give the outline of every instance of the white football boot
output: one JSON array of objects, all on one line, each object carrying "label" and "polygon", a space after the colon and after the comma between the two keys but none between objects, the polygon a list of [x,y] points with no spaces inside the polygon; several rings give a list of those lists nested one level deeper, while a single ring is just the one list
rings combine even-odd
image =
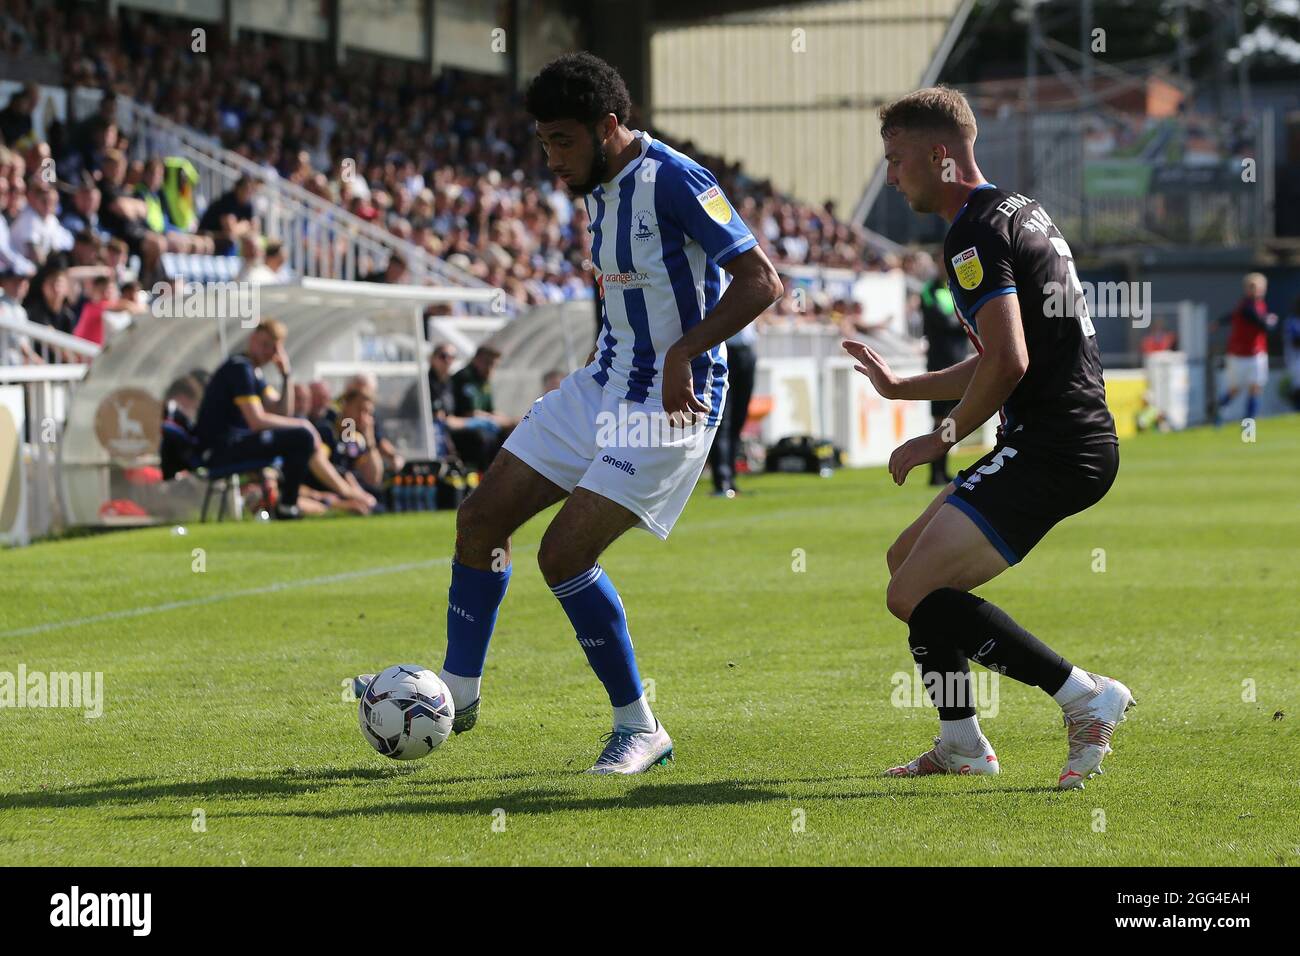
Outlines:
[{"label": "white football boot", "polygon": [[673,759],[673,742],[662,726],[656,720],[656,729],[652,732],[633,733],[614,731],[602,738],[605,742],[605,747],[596,762],[586,773],[599,775],[616,774],[637,774],[650,769],[657,764],[664,764]]},{"label": "white football boot", "polygon": [[907,764],[891,768],[885,772],[885,776],[902,777],[911,777],[935,774],[985,775],[994,775],[1000,772],[998,759],[992,750],[975,754],[964,754],[945,744],[936,736],[933,748]]},{"label": "white football boot", "polygon": [[1084,789],[1084,780],[1102,772],[1101,763],[1106,754],[1111,753],[1110,741],[1117,724],[1126,720],[1125,712],[1136,704],[1129,689],[1121,682],[1101,675],[1089,673],[1096,685],[1095,689],[1062,710],[1068,741],[1068,760],[1058,779],[1058,789]]}]

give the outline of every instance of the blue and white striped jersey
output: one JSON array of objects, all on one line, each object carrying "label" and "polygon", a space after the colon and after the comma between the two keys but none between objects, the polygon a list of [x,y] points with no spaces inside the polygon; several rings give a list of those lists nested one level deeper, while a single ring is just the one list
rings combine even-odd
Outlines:
[{"label": "blue and white striped jersey", "polygon": [[[590,222],[592,256],[600,292],[602,322],[591,372],[597,383],[634,403],[662,404],[661,373],[665,351],[712,310],[730,279],[720,266],[757,245],[754,236],[729,203],[713,175],[689,157],[635,129],[642,152],[611,181],[601,185],[584,198]],[[695,396],[711,409],[707,424],[716,425],[722,406],[727,370],[725,345],[720,345],[692,361]]]}]

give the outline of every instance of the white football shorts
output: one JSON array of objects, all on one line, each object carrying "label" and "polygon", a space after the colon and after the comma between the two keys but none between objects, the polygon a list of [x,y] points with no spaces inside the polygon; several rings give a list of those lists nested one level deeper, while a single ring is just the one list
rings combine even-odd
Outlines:
[{"label": "white football shorts", "polygon": [[1238,390],[1254,385],[1262,389],[1267,383],[1269,367],[1267,352],[1261,352],[1250,356],[1226,355],[1227,384],[1229,389]]},{"label": "white football shorts", "polygon": [[658,403],[632,403],[603,389],[593,378],[590,366],[570,374],[556,389],[537,399],[502,447],[568,493],[580,487],[618,503],[640,517],[640,527],[665,540],[685,506],[704,468],[716,429],[701,424],[674,428]]}]

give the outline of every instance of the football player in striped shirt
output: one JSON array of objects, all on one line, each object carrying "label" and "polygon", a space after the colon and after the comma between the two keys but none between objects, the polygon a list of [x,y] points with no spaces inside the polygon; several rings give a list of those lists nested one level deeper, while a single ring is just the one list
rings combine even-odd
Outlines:
[{"label": "football player in striped shirt", "polygon": [[586,205],[591,260],[600,292],[601,326],[589,362],[535,402],[510,436],[481,483],[459,508],[447,621],[448,648],[441,676],[454,694],[456,733],[472,729],[479,714],[481,677],[495,622],[512,573],[510,537],[523,523],[555,502],[565,502],[542,537],[537,561],[612,705],[612,730],[590,773],[636,774],[670,758],[674,744],[645,699],[622,600],[598,558],[624,532],[635,527],[667,539],[701,473],[726,400],[727,378],[726,342],[783,295],[782,281],[708,169],[648,134],[625,126],[632,105],[624,81],[610,65],[588,52],[563,55],[544,67],[527,89],[526,105],[551,171]]}]

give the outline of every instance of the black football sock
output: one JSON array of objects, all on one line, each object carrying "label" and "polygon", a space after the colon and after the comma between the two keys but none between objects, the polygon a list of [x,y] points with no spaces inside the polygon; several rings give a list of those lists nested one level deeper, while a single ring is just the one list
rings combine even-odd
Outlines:
[{"label": "black football sock", "polygon": [[909,620],[909,645],[930,699],[937,709],[941,721],[953,721],[965,719],[976,715],[969,692],[969,668],[966,655],[950,637],[951,629],[946,626],[940,614],[931,612],[926,606],[931,594],[917,606]]},{"label": "black football sock", "polygon": [[966,658],[1020,682],[1039,687],[1049,694],[1055,694],[1063,685],[1074,667],[1069,662],[1015,622],[1005,611],[977,596],[954,588],[941,588],[928,594],[914,609],[910,622],[914,626],[920,613],[923,625],[930,633],[946,636]]}]

